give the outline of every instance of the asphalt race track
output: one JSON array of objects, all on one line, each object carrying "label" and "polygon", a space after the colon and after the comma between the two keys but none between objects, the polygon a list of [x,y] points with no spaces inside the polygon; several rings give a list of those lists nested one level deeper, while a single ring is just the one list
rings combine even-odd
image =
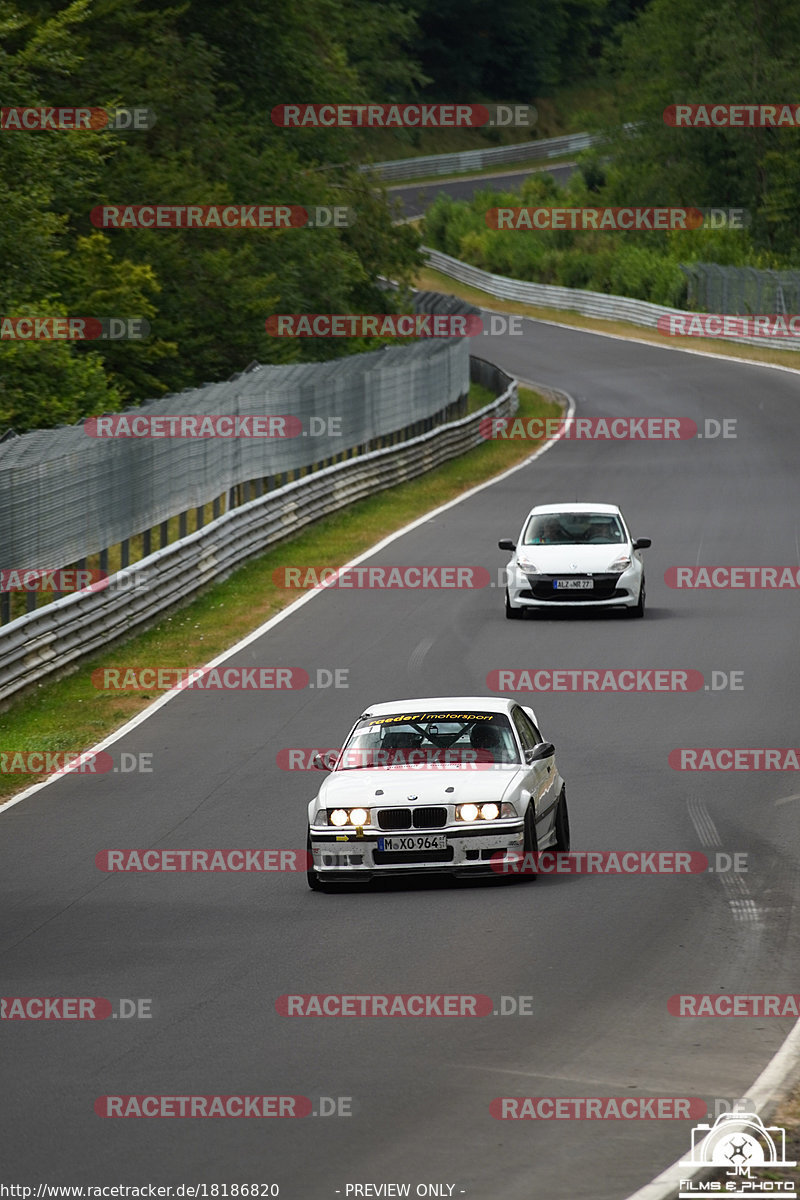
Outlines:
[{"label": "asphalt race track", "polygon": [[[797,744],[798,594],[794,591],[673,590],[663,583],[668,566],[700,564],[799,564],[797,430],[800,376],[527,321],[522,337],[498,337],[473,348],[521,377],[567,390],[583,414],[735,419],[736,437],[672,442],[560,441],[535,462],[408,532],[370,561],[387,564],[479,564],[495,574],[506,558],[496,539],[515,535],[533,502],[584,499],[619,502],[637,535],[653,538],[646,553],[649,612],[642,622],[607,613],[506,622],[498,587],[458,591],[325,590],[230,660],[229,665],[348,668],[350,690],[184,692],[110,749],[153,755],[153,773],[65,777],[0,815],[1,940],[4,995],[151,998],[152,1019],[2,1022],[7,1110],[2,1150],[8,1178],[27,1182],[278,1183],[282,1200],[334,1200],[355,1184],[447,1184],[438,1194],[482,1200],[622,1200],[689,1149],[691,1121],[498,1121],[488,1111],[494,1097],[703,1097],[711,1113],[744,1094],[793,1026],[791,1019],[676,1018],[666,1008],[673,993],[781,993],[796,990],[800,786],[795,772],[677,772],[666,761],[673,747],[790,747]],[[629,667],[743,671],[743,689],[669,694],[519,694],[535,708],[567,781],[574,850],[700,850],[747,854],[747,875],[541,877],[537,880],[387,885],[326,895],[311,893],[302,874],[105,874],[94,863],[104,847],[305,847],[306,802],[322,775],[276,767],[281,748],[333,745],[367,704],[398,697],[481,694],[494,667]],[[274,1009],[282,993],[418,993],[531,996],[532,1015],[471,1018],[287,1018]],[[352,1115],[282,1120],[101,1119],[92,1109],[97,1096],[279,1094],[351,1099]]]},{"label": "asphalt race track", "polygon": [[458,201],[468,201],[477,193],[488,189],[498,192],[519,191],[530,175],[546,171],[551,174],[559,186],[565,186],[576,167],[571,163],[551,166],[543,166],[517,171],[502,171],[490,176],[474,176],[458,179],[449,179],[427,184],[409,183],[387,188],[390,200],[400,201],[400,211],[403,218],[412,219],[422,216],[441,192]]}]

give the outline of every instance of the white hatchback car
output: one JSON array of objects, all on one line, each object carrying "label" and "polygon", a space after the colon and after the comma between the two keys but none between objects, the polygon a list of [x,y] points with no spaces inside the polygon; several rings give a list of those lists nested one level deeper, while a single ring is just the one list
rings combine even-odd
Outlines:
[{"label": "white hatchback car", "polygon": [[512,699],[493,696],[410,699],[371,706],[357,718],[341,751],[316,756],[314,766],[331,772],[308,807],[309,887],[319,891],[327,882],[343,882],[412,873],[491,874],[537,850],[569,851],[570,837],[565,784],[556,766],[554,745],[542,737],[533,711]]},{"label": "white hatchback car", "polygon": [[633,538],[617,505],[592,502],[575,502],[566,504],[537,505],[526,516],[517,544],[509,539],[500,539],[498,548],[515,552],[506,568],[505,614],[508,619],[521,619],[527,611],[561,608],[624,608],[631,617],[644,617],[646,595],[644,567],[639,551],[652,545],[649,538]]}]

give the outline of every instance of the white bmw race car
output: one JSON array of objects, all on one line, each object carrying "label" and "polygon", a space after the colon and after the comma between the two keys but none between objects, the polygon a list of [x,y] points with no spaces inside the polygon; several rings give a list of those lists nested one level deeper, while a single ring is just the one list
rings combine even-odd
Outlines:
[{"label": "white bmw race car", "polygon": [[527,515],[517,542],[504,538],[497,543],[501,550],[513,550],[514,554],[506,569],[506,615],[509,620],[520,620],[526,613],[547,608],[624,608],[630,617],[643,617],[645,601],[644,566],[640,552],[652,544],[650,538],[633,538],[622,514],[615,504],[600,504],[584,501],[572,504],[537,504]]},{"label": "white bmw race car", "polygon": [[554,745],[542,737],[533,711],[506,697],[439,697],[403,700],[371,706],[359,716],[340,751],[316,757],[314,765],[331,773],[308,806],[309,887],[317,891],[328,883],[412,873],[445,873],[460,875],[503,873],[503,864],[518,863],[522,855],[546,849],[569,851],[570,838],[565,785],[556,765]]}]

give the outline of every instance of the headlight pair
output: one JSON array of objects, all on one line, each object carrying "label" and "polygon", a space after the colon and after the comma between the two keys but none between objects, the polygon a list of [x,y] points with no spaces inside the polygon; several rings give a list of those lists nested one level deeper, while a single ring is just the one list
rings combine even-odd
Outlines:
[{"label": "headlight pair", "polygon": [[493,802],[489,802],[479,805],[469,803],[456,806],[455,812],[456,820],[461,820],[467,822],[473,822],[477,820],[493,821],[501,817],[506,818],[512,818],[518,815],[512,803],[505,802],[500,806]]},{"label": "headlight pair", "polygon": [[338,808],[328,812],[324,810],[318,814],[318,823],[328,823],[337,827],[348,825],[358,827],[370,824],[370,811],[361,807],[356,807],[349,810]]}]

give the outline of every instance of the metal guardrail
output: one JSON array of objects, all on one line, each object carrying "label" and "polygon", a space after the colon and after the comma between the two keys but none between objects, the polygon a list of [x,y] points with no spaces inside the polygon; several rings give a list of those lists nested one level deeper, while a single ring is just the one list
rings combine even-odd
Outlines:
[{"label": "metal guardrail", "polygon": [[362,165],[359,170],[377,174],[384,180],[411,180],[422,177],[453,174],[474,170],[478,170],[498,164],[544,160],[585,150],[595,143],[596,137],[587,132],[490,148],[386,161]]},{"label": "metal guardrail", "polygon": [[[659,317],[672,314],[684,316],[696,315],[681,309],[667,307],[632,298],[552,285],[532,283],[490,273],[433,249],[421,247],[430,267],[448,276],[499,298],[562,311],[572,311],[590,317],[623,321],[645,327],[655,329]],[[766,338],[736,336],[723,339],[735,343],[763,347],[768,343]],[[796,350],[800,347],[794,338],[781,339],[779,348]]]},{"label": "metal guardrail", "polygon": [[503,391],[496,400],[475,413],[393,447],[377,450],[317,471],[228,512],[196,532],[160,550],[112,576],[104,590],[75,593],[22,616],[0,629],[0,703],[28,688],[63,671],[81,659],[147,623],[204,588],[227,577],[237,566],[297,533],[307,525],[350,504],[419,475],[483,443],[478,425],[487,415],[512,416],[518,408],[517,382],[493,365],[474,357],[470,362],[472,380]]}]

